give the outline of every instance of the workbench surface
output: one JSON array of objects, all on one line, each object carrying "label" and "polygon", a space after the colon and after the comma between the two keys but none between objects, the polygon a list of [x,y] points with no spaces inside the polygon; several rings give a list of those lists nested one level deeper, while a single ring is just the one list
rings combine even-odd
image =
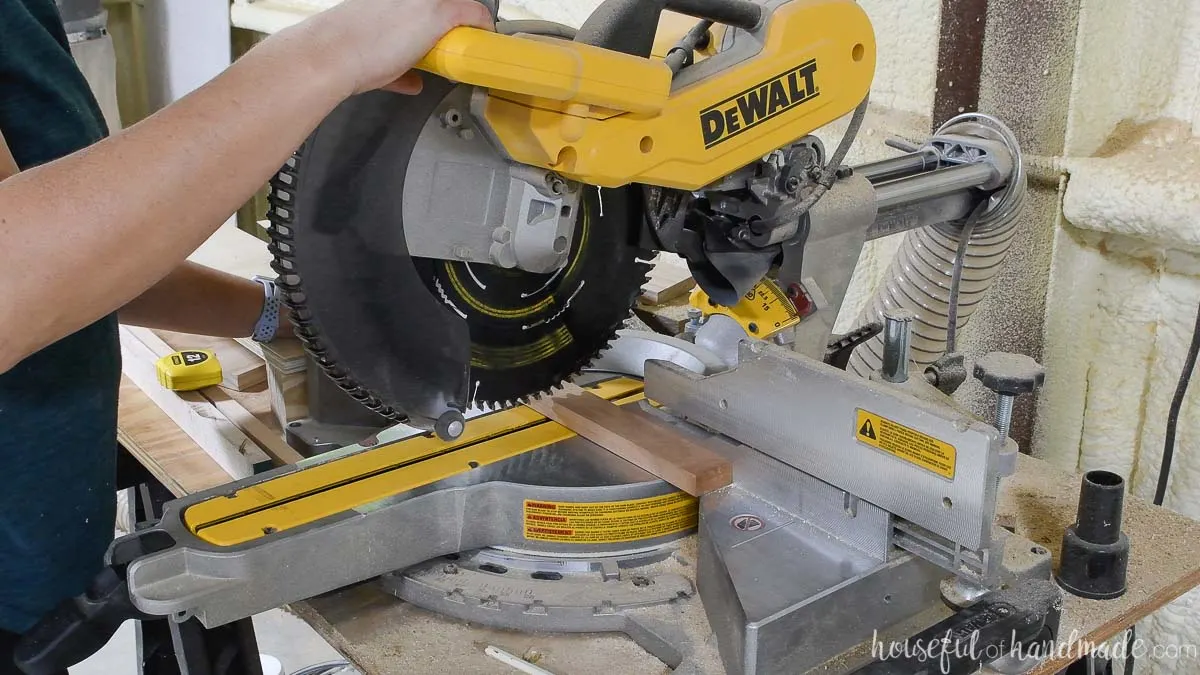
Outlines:
[{"label": "workbench surface", "polygon": [[[622,635],[535,635],[483,628],[437,616],[388,596],[369,582],[291,606],[293,610],[367,675],[395,675],[430,672],[503,673],[508,668],[483,655],[489,643],[517,655],[538,653],[539,665],[559,675],[667,673],[665,666]],[[1200,539],[1200,523],[1132,496],[1126,500],[1124,529],[1132,543],[1127,595],[1112,601],[1090,601],[1067,595],[1061,637],[1098,645],[1200,583],[1200,557],[1194,547]],[[119,435],[123,444],[177,496],[228,482],[228,475],[127,379],[121,387]],[[1080,478],[1032,457],[1020,456],[1016,474],[1005,481],[997,514],[999,523],[1050,550],[1057,557],[1064,528],[1074,521]],[[681,603],[678,619],[706,636],[707,632],[699,602]],[[1037,675],[1052,674],[1078,656],[1078,651],[1063,649],[1060,657],[1034,670]],[[271,419],[254,395],[234,395],[262,420]],[[710,635],[699,645],[701,663],[715,660],[715,642]],[[693,546],[685,543],[676,558],[684,568],[694,560]]]}]

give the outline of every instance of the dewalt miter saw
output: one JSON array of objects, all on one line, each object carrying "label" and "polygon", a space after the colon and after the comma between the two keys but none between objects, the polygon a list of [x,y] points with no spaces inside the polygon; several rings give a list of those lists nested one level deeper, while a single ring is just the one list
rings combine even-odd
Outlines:
[{"label": "dewalt miter saw", "polygon": [[[155,524],[113,544],[108,569],[88,592],[42,622],[28,639],[22,665],[31,673],[55,673],[97,647],[126,618],[171,617],[172,634],[241,624],[255,613],[371,579],[407,602],[474,623],[531,631],[624,631],[673,668],[692,673],[925,672],[923,663],[868,662],[876,630],[1008,648],[1053,637],[1061,604],[1046,550],[994,525],[1001,479],[1015,470],[1016,443],[948,398],[968,375],[950,337],[959,324],[959,290],[977,301],[1004,260],[1024,200],[1025,183],[1018,143],[1003,123],[970,113],[946,122],[926,142],[891,141],[904,154],[855,168],[842,165],[863,120],[876,60],[871,24],[853,0],[606,0],[578,30],[543,22],[498,22],[497,31],[453,30],[421,62],[426,84],[418,97],[377,91],[348,99],[327,118],[271,182],[271,251],[300,336],[319,370],[382,423],[307,461],[167,503]],[[728,459],[735,483],[695,499],[519,403],[583,372],[578,384],[619,405],[634,406]],[[657,250],[681,254],[699,285],[689,340],[621,329]],[[880,312],[888,321],[834,337],[832,328],[865,241],[909,230]],[[662,563],[693,533],[699,553],[690,577],[663,570]],[[676,626],[686,611],[703,612],[716,641]],[[811,133],[848,117],[833,153]],[[971,654],[943,672],[974,673],[986,659]],[[258,655],[242,641],[232,647],[252,675]],[[714,641],[719,655],[705,665],[693,657]],[[855,348],[861,374],[844,372]],[[1039,660],[1031,657],[1007,666],[1015,673]]]},{"label": "dewalt miter saw", "polygon": [[[273,183],[271,216],[276,262],[301,337],[322,368],[357,400],[391,420],[436,429],[443,438],[457,437],[470,404],[511,404],[559,384],[588,364],[613,339],[645,280],[653,248],[679,252],[710,297],[730,306],[784,260],[788,245],[807,236],[807,214],[836,180],[845,147],[828,160],[819,141],[806,135],[864,104],[874,73],[874,38],[866,14],[852,1],[628,0],[606,3],[578,31],[539,22],[500,22],[497,33],[462,27],[451,32],[419,65],[429,73],[419,97],[377,92],[351,98],[325,120]],[[703,19],[676,38],[657,32],[664,8]]]}]

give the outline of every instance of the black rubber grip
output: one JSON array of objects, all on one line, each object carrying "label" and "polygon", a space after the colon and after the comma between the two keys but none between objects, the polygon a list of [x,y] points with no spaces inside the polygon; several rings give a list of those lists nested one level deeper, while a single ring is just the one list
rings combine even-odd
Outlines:
[{"label": "black rubber grip", "polygon": [[905,649],[895,656],[890,655],[886,645],[884,657],[856,671],[854,675],[966,675],[977,672],[983,663],[996,659],[1017,644],[1049,643],[1057,632],[1062,597],[1052,582],[1045,580],[1030,580],[1020,583],[1017,587],[988,593],[975,603],[912,637],[904,645]]},{"label": "black rubber grip", "polygon": [[14,653],[14,662],[26,675],[64,675],[69,667],[84,661],[106,645],[124,621],[135,618],[147,618],[132,606],[125,581],[113,569],[109,568],[94,580],[87,593],[63,602],[53,611],[42,618],[23,638]]},{"label": "black rubber grip", "polygon": [[666,0],[666,8],[672,11],[702,19],[710,20],[715,23],[750,30],[756,29],[761,23],[763,16],[763,6],[747,0]]}]

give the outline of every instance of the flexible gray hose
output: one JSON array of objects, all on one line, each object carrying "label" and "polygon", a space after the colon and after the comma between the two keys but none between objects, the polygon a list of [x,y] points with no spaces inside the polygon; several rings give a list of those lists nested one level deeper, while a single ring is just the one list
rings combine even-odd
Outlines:
[{"label": "flexible gray hose", "polygon": [[[939,133],[957,122],[970,119],[986,123],[1000,134],[1013,157],[1014,170],[1008,187],[988,200],[989,205],[970,233],[965,231],[965,221],[940,224],[908,232],[886,276],[877,286],[874,294],[858,317],[857,325],[881,321],[885,309],[906,308],[918,315],[912,330],[911,357],[920,371],[947,351],[947,343],[969,321],[1002,268],[1016,232],[1026,195],[1025,176],[1016,139],[1003,124],[987,116],[973,114],[959,117],[943,126]],[[882,362],[882,338],[877,337],[859,347],[851,357],[847,369],[865,378],[878,369]],[[959,297],[952,312],[951,295],[956,285]],[[961,267],[959,283],[954,283],[956,264]],[[956,328],[953,332],[948,329],[953,314]]]},{"label": "flexible gray hose", "polygon": [[832,177],[842,165],[862,126],[869,104],[869,93],[854,111],[845,133],[825,169],[825,181],[832,184]]}]

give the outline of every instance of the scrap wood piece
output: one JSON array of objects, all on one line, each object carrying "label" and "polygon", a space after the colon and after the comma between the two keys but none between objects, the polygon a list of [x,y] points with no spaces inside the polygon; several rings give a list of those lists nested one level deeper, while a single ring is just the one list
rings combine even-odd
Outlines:
[{"label": "scrap wood piece", "polygon": [[249,338],[236,340],[239,344],[255,353],[267,363],[267,385],[271,398],[271,408],[281,428],[293,421],[308,417],[308,384],[307,380],[308,356],[299,340],[294,338],[280,337],[268,343],[258,343]]},{"label": "scrap wood piece", "polygon": [[270,368],[268,372],[268,390],[270,394],[270,402],[271,410],[281,428],[285,428],[291,422],[309,417],[308,394],[308,374],[304,371],[286,374],[281,373],[274,368]]},{"label": "scrap wood piece", "polygon": [[122,376],[118,406],[118,441],[176,497],[206,490],[229,482],[232,477],[170,417],[127,376]]},{"label": "scrap wood piece", "polygon": [[[207,403],[251,444],[276,463],[291,464],[300,461],[303,456],[286,444],[281,435],[268,427],[236,401],[218,387],[210,387],[194,392],[171,392],[158,385],[153,361],[176,350],[152,330],[128,326],[121,326],[123,354],[129,348],[133,352],[127,360],[127,373],[143,391],[161,405],[170,406],[172,401],[167,395],[187,401]],[[242,468],[235,463],[232,468],[218,457],[214,457],[232,475]],[[129,372],[128,366],[133,366],[137,376]],[[196,439],[207,450],[208,446]]]},{"label": "scrap wood piece", "polygon": [[284,374],[290,374],[306,371],[308,363],[308,357],[301,342],[293,337],[280,336],[268,343],[259,343],[250,338],[235,338],[236,342],[245,348],[266,361],[269,366]]},{"label": "scrap wood piece", "polygon": [[531,400],[527,406],[607,450],[694,496],[700,496],[732,483],[732,468],[727,460],[708,448],[672,429],[669,425],[634,407],[615,405],[576,386],[567,383],[562,391],[550,396]]},{"label": "scrap wood piece", "polygon": [[642,289],[641,298],[644,303],[651,305],[659,305],[669,302],[687,294],[696,284],[686,263],[677,255],[662,252],[655,260],[647,282]]}]

